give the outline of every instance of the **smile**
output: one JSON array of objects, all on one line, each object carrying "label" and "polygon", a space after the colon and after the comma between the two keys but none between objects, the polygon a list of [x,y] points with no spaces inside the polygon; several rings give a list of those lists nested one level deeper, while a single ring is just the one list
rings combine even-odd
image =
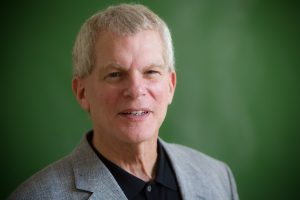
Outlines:
[{"label": "smile", "polygon": [[119,115],[126,118],[127,119],[131,121],[142,121],[144,120],[150,115],[151,111],[147,109],[126,109],[128,110],[124,110],[119,113]]},{"label": "smile", "polygon": [[143,116],[148,114],[150,112],[148,111],[125,111],[127,112],[122,112],[119,114],[126,115],[139,116]]}]

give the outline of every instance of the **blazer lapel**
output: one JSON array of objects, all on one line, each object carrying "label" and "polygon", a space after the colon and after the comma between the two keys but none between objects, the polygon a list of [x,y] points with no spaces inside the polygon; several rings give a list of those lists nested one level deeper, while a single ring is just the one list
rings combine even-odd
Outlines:
[{"label": "blazer lapel", "polygon": [[97,156],[90,146],[85,136],[82,140],[78,147],[76,148],[72,154],[72,161],[74,173],[75,181],[76,188],[79,190],[86,191],[91,193],[90,199],[103,199],[122,200],[126,200],[127,198],[110,172]]},{"label": "blazer lapel", "polygon": [[202,178],[206,176],[203,173],[203,176],[199,176],[199,172],[201,174],[198,169],[191,165],[192,160],[187,160],[185,159],[185,155],[182,154],[182,151],[178,151],[178,148],[177,148],[172,145],[165,142],[160,139],[160,141],[164,148],[171,162],[171,164],[175,172],[177,180],[180,190],[182,197],[185,200],[195,199],[204,200],[206,199],[207,193],[209,189]]}]

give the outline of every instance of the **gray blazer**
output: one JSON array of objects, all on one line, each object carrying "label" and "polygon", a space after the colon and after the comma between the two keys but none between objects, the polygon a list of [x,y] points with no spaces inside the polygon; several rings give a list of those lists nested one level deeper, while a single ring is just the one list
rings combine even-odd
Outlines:
[{"label": "gray blazer", "polygon": [[[76,149],[71,154],[42,170],[34,175],[16,189],[8,199],[15,199],[19,200],[38,199],[42,200],[53,199],[65,200],[70,199],[75,200],[79,199],[100,200],[126,200],[127,198],[110,172],[97,156],[90,146],[85,136]],[[190,148],[174,144],[169,144],[161,140],[162,145],[170,159],[177,178],[181,194],[184,200],[194,200],[198,199],[205,200],[238,200],[238,194],[233,176],[227,165]]]}]

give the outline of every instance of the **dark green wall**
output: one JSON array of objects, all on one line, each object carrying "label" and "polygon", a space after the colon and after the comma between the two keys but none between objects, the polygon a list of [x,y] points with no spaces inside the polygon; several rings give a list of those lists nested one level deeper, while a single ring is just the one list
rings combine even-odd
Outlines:
[{"label": "dark green wall", "polygon": [[[300,49],[300,17],[299,6],[291,1],[274,1],[228,0],[224,1],[204,0],[167,1],[140,0],[156,12],[168,23],[173,34],[178,78],[178,83],[174,101],[169,110],[168,116],[161,130],[161,136],[169,141],[185,144],[200,150],[229,164],[235,175],[241,199],[245,200],[262,199],[295,199],[298,193],[300,160],[299,152],[300,138],[300,83],[299,55]],[[0,75],[1,101],[1,165],[1,186],[0,199],[4,198],[19,184],[39,169],[67,154],[75,147],[84,132],[91,127],[88,117],[78,106],[71,92],[71,50],[74,39],[82,23],[97,10],[117,1],[80,0],[22,1],[13,0],[1,2],[1,62]]]}]

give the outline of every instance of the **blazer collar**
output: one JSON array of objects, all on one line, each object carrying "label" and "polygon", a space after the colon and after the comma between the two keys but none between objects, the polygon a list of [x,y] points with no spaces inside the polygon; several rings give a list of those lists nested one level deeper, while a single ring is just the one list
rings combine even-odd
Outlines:
[{"label": "blazer collar", "polygon": [[86,191],[91,193],[90,199],[102,199],[123,200],[127,199],[125,195],[110,172],[97,156],[90,146],[85,135],[78,146],[73,152],[71,156],[74,173],[76,189]]},{"label": "blazer collar", "polygon": [[[121,200],[126,200],[127,198],[110,172],[98,157],[90,146],[85,135],[76,149],[72,152],[71,156],[75,180],[76,189],[91,193],[90,200],[102,199]],[[205,174],[197,168],[193,167],[189,162],[184,160],[185,155],[174,146],[165,142],[161,139],[159,139],[169,158],[177,179],[179,187],[183,200],[196,199],[205,200],[209,189],[204,181]]]},{"label": "blazer collar", "polygon": [[187,157],[181,152],[183,151],[178,151],[178,147],[176,147],[163,141],[160,138],[160,141],[167,154],[169,158],[174,171],[175,171],[176,176],[180,191],[183,199],[185,200],[196,199],[205,200],[207,196],[209,196],[208,192],[210,191],[207,185],[204,181],[205,173],[191,165],[191,160],[186,160],[183,158]]}]

